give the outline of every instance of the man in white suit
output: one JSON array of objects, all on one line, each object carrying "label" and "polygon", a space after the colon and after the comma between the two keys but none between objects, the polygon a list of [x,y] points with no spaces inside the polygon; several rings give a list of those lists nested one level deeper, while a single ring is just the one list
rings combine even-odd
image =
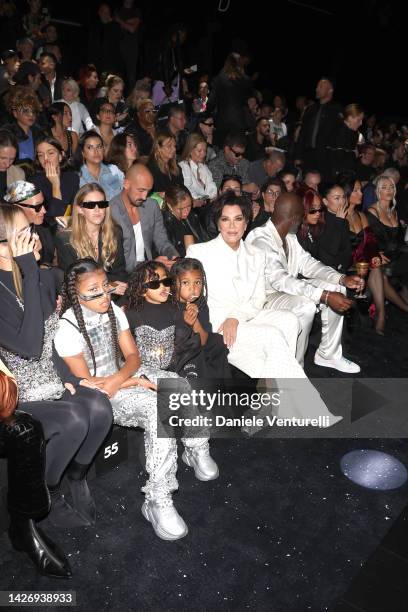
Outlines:
[{"label": "man in white suit", "polygon": [[[360,367],[343,356],[341,342],[343,319],[342,314],[350,308],[353,302],[345,296],[346,288],[358,289],[365,283],[359,276],[346,276],[323,264],[314,258],[302,248],[297,239],[296,232],[303,219],[304,212],[302,202],[296,194],[286,192],[278,198],[271,218],[265,225],[250,232],[245,243],[262,249],[266,256],[266,288],[268,296],[267,307],[273,310],[289,310],[297,316],[301,325],[301,331],[298,342],[296,355],[299,362],[303,365],[304,358],[313,321],[318,305],[321,309],[322,329],[322,338],[313,360],[318,365],[333,368],[346,373],[356,373],[360,371]],[[299,273],[304,279],[298,279]]]},{"label": "man in white suit", "polygon": [[[251,208],[247,198],[228,192],[221,196],[213,206],[214,216],[220,233],[218,237],[211,241],[190,246],[187,251],[187,257],[197,258],[203,265],[207,278],[210,319],[214,331],[223,334],[224,340],[229,349],[228,362],[254,378],[274,379],[278,387],[287,389],[279,413],[285,416],[328,416],[331,424],[340,419],[330,414],[316,390],[309,381],[295,357],[297,339],[300,329],[297,317],[287,310],[269,310],[263,308],[267,298],[265,288],[265,252],[241,241],[251,214]],[[303,379],[297,384],[289,383],[287,379]]]}]

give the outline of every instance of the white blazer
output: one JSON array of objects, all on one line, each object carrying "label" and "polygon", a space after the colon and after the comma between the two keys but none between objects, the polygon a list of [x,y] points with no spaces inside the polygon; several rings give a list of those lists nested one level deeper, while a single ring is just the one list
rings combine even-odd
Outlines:
[{"label": "white blazer", "polygon": [[[179,164],[182,170],[185,187],[189,189],[193,199],[199,199],[205,197],[212,199],[217,196],[217,188],[212,176],[212,173],[206,164],[197,164],[190,160],[191,161],[181,161]],[[203,184],[201,184],[197,177],[197,168],[199,171],[200,178]]]},{"label": "white blazer", "polygon": [[278,292],[307,297],[318,305],[322,292],[322,288],[315,287],[310,283],[297,277],[300,274],[307,279],[314,279],[330,283],[337,284],[342,275],[330,267],[326,266],[314,258],[301,247],[295,234],[287,234],[286,239],[288,251],[288,259],[286,256],[281,238],[272,221],[268,220],[265,225],[254,229],[247,236],[246,243],[263,250],[266,256],[266,289],[268,296]]},{"label": "white blazer", "polygon": [[236,318],[240,323],[250,321],[262,310],[267,298],[265,290],[265,253],[251,245],[241,242],[237,252],[226,244],[221,235],[217,237],[209,242],[191,245],[187,250],[186,256],[198,259],[203,265],[206,274],[208,287],[208,303],[211,323],[215,333],[227,318]]}]

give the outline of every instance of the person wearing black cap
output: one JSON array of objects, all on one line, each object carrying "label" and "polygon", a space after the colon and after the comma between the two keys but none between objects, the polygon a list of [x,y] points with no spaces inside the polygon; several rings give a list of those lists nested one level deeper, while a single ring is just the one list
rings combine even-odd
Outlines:
[{"label": "person wearing black cap", "polygon": [[334,85],[334,78],[322,77],[317,84],[316,91],[316,96],[317,100],[314,104],[307,108],[304,114],[295,152],[296,160],[295,165],[303,164],[303,167],[317,167],[323,175],[328,172],[327,163],[327,152],[326,145],[331,142],[332,136],[340,121],[342,109],[340,105],[333,101]]}]

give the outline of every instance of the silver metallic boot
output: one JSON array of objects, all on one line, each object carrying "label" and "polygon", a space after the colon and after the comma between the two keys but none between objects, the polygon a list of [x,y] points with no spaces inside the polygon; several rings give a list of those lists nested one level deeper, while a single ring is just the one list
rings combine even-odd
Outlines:
[{"label": "silver metallic boot", "polygon": [[177,511],[173,504],[171,493],[154,495],[154,499],[147,499],[142,506],[142,514],[152,525],[157,536],[165,540],[176,540],[185,537],[188,532],[188,528],[184,521]]},{"label": "silver metallic boot", "polygon": [[219,476],[219,470],[217,465],[210,455],[209,452],[209,443],[207,442],[196,447],[188,447],[186,446],[182,456],[184,463],[194,469],[196,478],[202,481],[207,481],[215,479]]}]

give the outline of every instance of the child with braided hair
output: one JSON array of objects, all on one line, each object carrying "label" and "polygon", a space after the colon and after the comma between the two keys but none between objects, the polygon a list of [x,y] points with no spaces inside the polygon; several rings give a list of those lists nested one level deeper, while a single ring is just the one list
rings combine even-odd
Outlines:
[{"label": "child with braided hair", "polygon": [[177,466],[177,448],[175,438],[157,436],[157,406],[156,383],[159,378],[176,378],[175,384],[180,392],[186,391],[187,382],[176,375],[141,363],[139,351],[133,338],[125,314],[109,299],[113,290],[101,265],[89,258],[76,261],[67,269],[62,296],[61,316],[59,328],[55,337],[55,348],[73,373],[87,379],[108,395],[112,405],[115,423],[126,427],[142,427],[145,432],[146,469],[149,475],[148,481],[142,489],[145,493],[145,501],[142,507],[142,514],[152,525],[157,535],[165,540],[175,540],[187,535],[187,526],[173,505],[172,492],[178,488],[176,476]]}]

